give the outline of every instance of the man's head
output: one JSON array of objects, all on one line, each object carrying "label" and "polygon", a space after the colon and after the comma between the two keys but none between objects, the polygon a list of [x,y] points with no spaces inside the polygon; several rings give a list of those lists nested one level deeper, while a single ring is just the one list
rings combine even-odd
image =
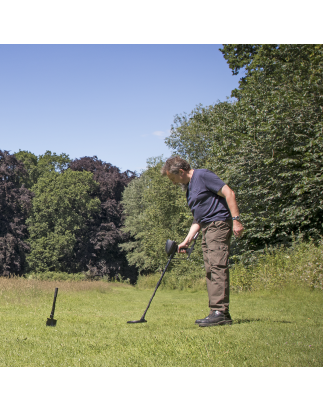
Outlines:
[{"label": "man's head", "polygon": [[161,170],[162,175],[166,176],[167,172],[173,174],[177,175],[180,174],[180,170],[185,170],[183,171],[189,172],[191,169],[190,165],[187,161],[177,156],[167,159],[164,165]]},{"label": "man's head", "polygon": [[162,175],[167,177],[175,184],[180,184],[183,188],[187,188],[189,182],[191,177],[191,172],[192,170],[189,163],[185,160],[177,156],[168,159],[165,163],[161,170]]}]

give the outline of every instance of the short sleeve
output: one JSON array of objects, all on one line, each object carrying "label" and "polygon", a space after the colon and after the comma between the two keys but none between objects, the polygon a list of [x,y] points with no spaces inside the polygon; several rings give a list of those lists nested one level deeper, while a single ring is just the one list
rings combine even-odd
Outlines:
[{"label": "short sleeve", "polygon": [[225,182],[219,178],[216,174],[209,170],[205,169],[205,173],[204,171],[203,176],[204,183],[207,189],[215,193],[216,193],[221,190],[221,189],[225,184]]}]

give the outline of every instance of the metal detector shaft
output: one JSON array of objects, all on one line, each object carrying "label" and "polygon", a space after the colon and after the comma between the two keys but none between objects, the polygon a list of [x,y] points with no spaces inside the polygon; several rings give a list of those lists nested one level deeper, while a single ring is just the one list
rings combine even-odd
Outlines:
[{"label": "metal detector shaft", "polygon": [[[145,316],[155,295],[158,288],[169,265],[171,261],[174,256],[178,251],[178,247],[175,241],[169,240],[167,240],[165,250],[167,254],[167,255],[171,255],[162,274],[157,284],[153,294],[149,302],[147,307],[142,316],[140,320],[134,321],[129,321],[126,323],[141,323],[148,322],[145,320]],[[189,258],[194,248],[196,240],[199,234],[199,232],[198,232],[194,235],[193,240],[194,240],[193,244],[191,248],[185,249],[182,250],[187,253],[188,257]]]},{"label": "metal detector shaft", "polygon": [[152,300],[155,295],[158,288],[161,283],[161,282],[170,262],[174,255],[175,255],[176,251],[170,256],[170,257],[162,274],[157,284],[153,294],[144,313],[142,317],[143,318],[145,317],[146,313],[148,310]]},{"label": "metal detector shaft", "polygon": [[172,259],[177,251],[177,249],[175,249],[171,255],[161,276],[157,284],[153,294],[149,302],[147,307],[142,316],[140,320],[136,321],[128,321],[128,323],[135,323],[146,322],[145,317],[146,314],[154,297],[159,286],[160,285],[164,275]]}]

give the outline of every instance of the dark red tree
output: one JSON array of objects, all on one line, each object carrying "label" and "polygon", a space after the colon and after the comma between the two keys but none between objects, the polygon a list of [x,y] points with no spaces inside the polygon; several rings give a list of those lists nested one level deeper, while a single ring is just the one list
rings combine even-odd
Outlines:
[{"label": "dark red tree", "polygon": [[99,183],[99,192],[94,194],[101,200],[101,212],[88,222],[88,231],[80,234],[77,242],[76,253],[84,268],[87,267],[92,275],[115,277],[119,275],[123,278],[129,278],[132,283],[134,283],[138,275],[136,268],[128,265],[125,253],[120,249],[119,245],[129,240],[129,235],[122,232],[121,230],[123,223],[123,211],[121,203],[123,190],[128,183],[136,176],[132,171],[120,172],[119,168],[103,161],[99,160],[96,155],[92,157],[84,157],[71,161],[69,168],[75,171],[89,171],[93,173],[94,180]]},{"label": "dark red tree", "polygon": [[26,254],[29,250],[29,246],[26,240],[28,236],[27,229],[25,222],[31,207],[31,200],[33,195],[21,182],[22,178],[28,174],[23,164],[7,151],[0,151],[0,276],[20,275],[25,271]]}]

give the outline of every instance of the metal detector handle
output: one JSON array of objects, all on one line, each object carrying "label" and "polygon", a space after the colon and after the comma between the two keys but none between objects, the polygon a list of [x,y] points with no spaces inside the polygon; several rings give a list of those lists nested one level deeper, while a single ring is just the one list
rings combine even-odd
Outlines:
[{"label": "metal detector handle", "polygon": [[55,308],[56,298],[57,298],[58,288],[55,288],[54,298],[53,303],[52,310],[50,316],[51,319],[53,319],[54,315]]},{"label": "metal detector handle", "polygon": [[188,255],[188,260],[191,254],[194,249],[197,238],[199,234],[199,232],[198,232],[194,235],[193,239],[194,241],[191,247],[186,250],[186,254]]}]

